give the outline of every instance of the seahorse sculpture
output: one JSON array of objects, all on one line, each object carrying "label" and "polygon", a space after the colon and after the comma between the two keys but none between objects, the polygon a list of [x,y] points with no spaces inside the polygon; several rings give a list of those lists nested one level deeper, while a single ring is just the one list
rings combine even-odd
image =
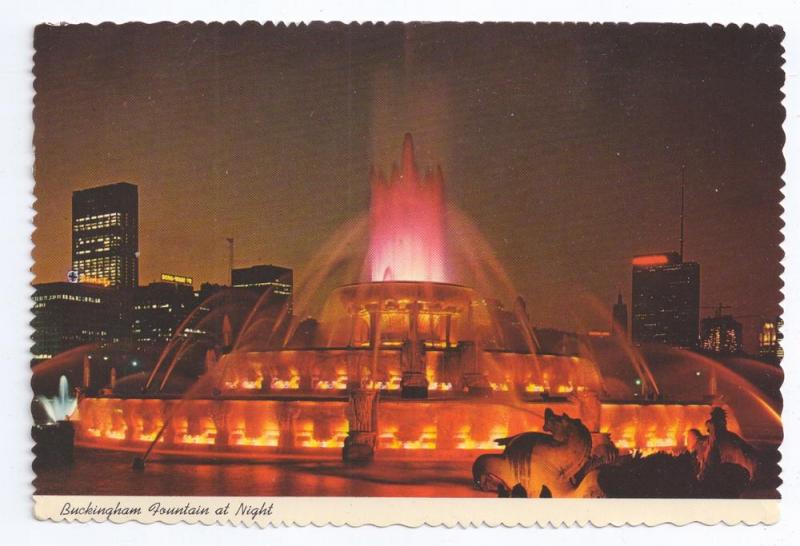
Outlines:
[{"label": "seahorse sculpture", "polygon": [[517,497],[521,490],[528,496],[576,497],[581,496],[599,497],[603,495],[597,481],[597,472],[590,471],[577,485],[572,480],[589,460],[592,446],[590,432],[579,419],[573,419],[564,413],[558,416],[548,407],[545,412],[544,433],[527,432],[495,441],[506,448],[502,455],[489,454],[480,456],[473,465],[473,477],[476,487],[485,490],[494,490],[501,494],[511,494],[513,490]]}]

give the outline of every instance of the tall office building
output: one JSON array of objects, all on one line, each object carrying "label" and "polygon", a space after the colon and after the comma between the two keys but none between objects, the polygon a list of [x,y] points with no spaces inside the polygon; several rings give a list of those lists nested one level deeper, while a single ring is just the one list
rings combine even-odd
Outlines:
[{"label": "tall office building", "polygon": [[138,186],[124,182],[72,192],[72,259],[73,269],[79,282],[99,283],[118,288],[135,288],[138,284]]},{"label": "tall office building", "polygon": [[633,260],[632,307],[631,332],[634,343],[662,343],[677,347],[692,348],[697,347],[699,324],[700,284],[700,265],[695,262],[684,262],[680,253],[672,252],[661,254],[636,256]]},{"label": "tall office building", "polygon": [[122,334],[120,330],[121,303],[118,290],[96,285],[65,282],[54,282],[35,285],[32,325],[34,329],[32,353],[34,362],[45,360],[59,353],[84,345],[112,343],[118,341]]},{"label": "tall office building", "polygon": [[623,301],[622,294],[618,292],[618,301],[613,305],[611,331],[612,335],[623,337],[627,337],[628,333],[628,307]]},{"label": "tall office building", "polygon": [[701,324],[700,348],[704,351],[720,354],[734,354],[742,352],[742,324],[734,319],[732,315],[722,315],[720,310],[712,317],[703,318]]},{"label": "tall office building", "polygon": [[132,324],[132,338],[136,343],[158,345],[167,343],[171,339],[177,328],[195,307],[197,300],[191,284],[176,282],[156,282],[135,289],[131,314]]}]

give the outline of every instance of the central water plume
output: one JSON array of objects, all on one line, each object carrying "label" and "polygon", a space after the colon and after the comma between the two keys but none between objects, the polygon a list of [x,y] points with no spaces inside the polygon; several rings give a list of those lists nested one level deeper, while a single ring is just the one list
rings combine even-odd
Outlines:
[{"label": "central water plume", "polygon": [[382,172],[373,169],[370,174],[371,192],[369,249],[367,258],[370,281],[411,281],[448,282],[445,255],[445,208],[443,192],[443,176],[440,166],[434,171],[429,170],[421,177],[415,163],[412,135],[406,134],[404,140],[401,166],[394,165],[388,182]]}]

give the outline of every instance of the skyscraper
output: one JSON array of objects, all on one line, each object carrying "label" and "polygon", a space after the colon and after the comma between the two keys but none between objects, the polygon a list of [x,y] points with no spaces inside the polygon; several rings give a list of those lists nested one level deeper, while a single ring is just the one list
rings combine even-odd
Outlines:
[{"label": "skyscraper", "polygon": [[623,301],[621,293],[618,293],[618,298],[617,303],[613,305],[611,331],[612,335],[623,337],[627,337],[628,333],[628,310],[627,306]]},{"label": "skyscraper", "polygon": [[64,351],[84,345],[111,343],[120,340],[120,305],[119,292],[110,288],[86,283],[53,282],[34,285],[35,290],[33,312],[34,317],[31,323],[34,329],[32,354],[34,362],[44,360]]},{"label": "skyscraper", "polygon": [[72,265],[79,281],[89,281],[119,288],[135,288],[138,284],[138,186],[124,182],[72,192]]},{"label": "skyscraper", "polygon": [[197,302],[191,285],[187,284],[171,282],[156,282],[145,286],[137,287],[134,293],[131,315],[132,331],[132,338],[136,343],[157,345],[167,343],[172,337],[180,323],[186,318],[195,306]]},{"label": "skyscraper", "polygon": [[735,354],[741,352],[742,348],[742,324],[734,319],[732,315],[723,315],[720,308],[715,316],[704,318],[701,323],[700,348],[704,351],[720,354]]},{"label": "skyscraper", "polygon": [[680,254],[675,252],[637,256],[633,258],[632,309],[632,338],[635,343],[655,342],[685,348],[693,348],[697,346],[699,322],[700,284],[700,265],[695,262],[684,262]]}]

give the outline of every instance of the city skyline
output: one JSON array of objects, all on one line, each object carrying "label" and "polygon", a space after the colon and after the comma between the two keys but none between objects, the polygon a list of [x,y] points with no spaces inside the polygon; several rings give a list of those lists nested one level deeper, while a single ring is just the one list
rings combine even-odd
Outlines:
[{"label": "city skyline", "polygon": [[[37,33],[37,216],[35,282],[64,280],[69,266],[69,215],[65,203],[72,190],[126,180],[140,186],[140,251],[141,285],[168,271],[212,282],[227,282],[227,236],[237,239],[237,267],[265,262],[286,265],[301,274],[324,237],[367,208],[370,163],[388,169],[406,129],[414,132],[422,164],[442,164],[447,197],[466,212],[489,240],[530,310],[534,323],[573,330],[608,327],[609,318],[581,302],[589,297],[609,309],[620,287],[629,302],[631,259],[633,255],[677,250],[680,168],[686,164],[687,218],[686,256],[703,265],[702,305],[730,304],[735,315],[779,315],[779,212],[781,113],[770,97],[780,89],[780,47],[772,34],[753,28],[740,43],[726,45],[726,29],[668,28],[670,51],[642,28],[622,36],[606,26],[593,30],[598,46],[570,35],[570,51],[551,30],[510,27],[510,37],[497,47],[529,52],[537,61],[535,74],[518,74],[512,61],[462,86],[459,81],[471,73],[465,62],[448,60],[447,51],[480,63],[481,53],[469,40],[480,36],[480,28],[417,27],[410,32],[392,26],[289,29],[184,26],[154,36],[162,53],[168,42],[195,47],[185,66],[131,56],[128,48],[102,53],[103,41],[147,47],[147,28],[88,29],[40,27]],[[704,73],[691,61],[694,43],[710,56],[709,40],[721,47],[750,48],[774,60],[746,63],[737,54]],[[262,95],[258,85],[269,83],[269,70],[258,70],[259,61],[273,67],[305,54],[312,66],[289,65]],[[641,65],[647,56],[670,56],[679,77]],[[114,86],[91,86],[117,62],[124,55],[128,73],[114,73]],[[310,35],[329,42],[331,52],[312,55],[302,46]],[[236,56],[212,55],[214,39],[236,43]],[[331,80],[316,88],[305,71],[326,68]],[[68,87],[74,101],[58,113],[50,108]],[[602,71],[593,55],[619,41]],[[643,81],[630,81],[624,69],[635,62]],[[554,54],[561,51],[566,78],[561,86]],[[270,56],[262,39],[285,46]],[[635,51],[645,36],[652,42],[646,52]],[[292,97],[290,91],[308,90],[309,98]],[[591,66],[581,71],[579,61],[592,58]],[[682,37],[683,48],[674,49],[675,36]],[[681,112],[695,116],[677,124]],[[491,191],[499,178],[504,191]],[[562,95],[569,86],[578,97]],[[625,104],[612,104],[622,94]],[[745,331],[756,332],[753,320]],[[329,138],[338,131],[347,138]]]}]

